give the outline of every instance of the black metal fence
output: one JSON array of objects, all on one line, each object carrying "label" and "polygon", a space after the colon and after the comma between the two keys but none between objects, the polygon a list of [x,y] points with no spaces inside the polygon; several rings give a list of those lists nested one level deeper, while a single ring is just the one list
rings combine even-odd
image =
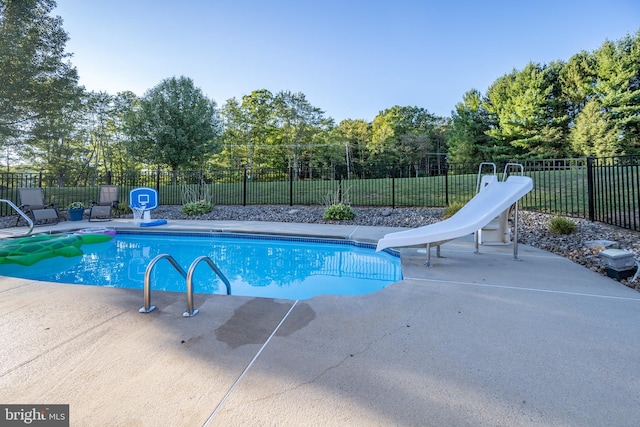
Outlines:
[{"label": "black metal fence", "polygon": [[622,156],[618,157],[596,158],[587,158],[588,213],[586,217],[592,220],[614,225],[624,228],[640,231],[640,156]]},{"label": "black metal fence", "polygon": [[[17,188],[39,186],[43,188],[48,202],[55,203],[61,210],[74,200],[88,204],[97,198],[100,185],[114,184],[119,186],[121,206],[128,206],[128,196],[131,189],[143,186],[158,189],[160,205],[182,205],[188,201],[206,199],[217,205],[246,205],[275,204],[298,205],[330,204],[339,201],[347,202],[355,206],[412,207],[443,207],[455,201],[466,202],[476,193],[478,164],[456,164],[439,161],[420,170],[409,166],[379,169],[373,174],[366,171],[342,168],[307,168],[303,170],[279,170],[255,168],[166,171],[162,170],[130,172],[124,175],[82,176],[66,179],[78,185],[61,187],[58,179],[43,171],[35,173],[0,173],[0,198],[10,200],[19,205]],[[526,174],[534,180],[534,189],[521,200],[520,206],[526,209],[579,217],[640,231],[640,156],[620,156],[616,157],[531,160],[520,161]],[[6,204],[0,204],[0,216],[13,214]],[[497,164],[496,172],[503,175],[505,164]],[[519,168],[510,167],[507,173],[520,173]]]}]

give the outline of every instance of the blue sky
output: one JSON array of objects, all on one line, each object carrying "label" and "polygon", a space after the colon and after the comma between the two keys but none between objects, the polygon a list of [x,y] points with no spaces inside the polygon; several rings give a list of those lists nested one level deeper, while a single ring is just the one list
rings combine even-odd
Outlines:
[{"label": "blue sky", "polygon": [[346,118],[371,121],[381,111],[394,105],[422,107],[437,115],[448,117],[465,92],[474,88],[484,93],[496,79],[514,69],[521,69],[530,61],[546,64],[558,60],[567,61],[575,52],[596,50],[606,40],[617,40],[640,29],[640,0],[439,0],[395,0],[391,1],[361,0],[308,1],[304,0],[109,0],[57,0],[58,7],[52,13],[63,18],[63,26],[70,37],[66,50],[74,55],[70,61],[78,68],[81,83],[89,90],[115,93],[129,89],[140,96],[167,77],[187,76],[221,107],[230,98],[240,98],[254,90],[267,89],[274,93],[283,90],[305,93],[308,101],[338,122]]}]

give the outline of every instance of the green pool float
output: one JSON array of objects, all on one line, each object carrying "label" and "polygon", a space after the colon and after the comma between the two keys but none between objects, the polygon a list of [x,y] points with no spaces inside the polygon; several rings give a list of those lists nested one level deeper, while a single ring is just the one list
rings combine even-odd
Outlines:
[{"label": "green pool float", "polygon": [[83,251],[79,248],[84,244],[102,243],[110,240],[114,237],[106,234],[84,234],[80,235],[64,233],[62,234],[38,234],[28,237],[13,239],[9,239],[0,241],[0,264],[8,264],[12,263],[27,266],[33,265],[41,260],[58,256],[71,257],[83,255]]}]

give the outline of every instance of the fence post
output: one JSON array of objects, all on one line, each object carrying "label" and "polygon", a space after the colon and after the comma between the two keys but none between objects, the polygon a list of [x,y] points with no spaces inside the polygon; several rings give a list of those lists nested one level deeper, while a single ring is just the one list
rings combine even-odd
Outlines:
[{"label": "fence post", "polygon": [[243,206],[246,206],[247,200],[247,170],[246,166],[243,170]]},{"label": "fence post", "polygon": [[587,163],[587,185],[588,207],[588,217],[590,221],[595,221],[595,199],[593,170],[594,164],[594,158],[590,156],[586,157]]},{"label": "fence post", "polygon": [[392,209],[394,209],[396,208],[395,197],[395,178],[396,170],[395,166],[393,167],[392,168],[391,174],[392,184]]},{"label": "fence post", "polygon": [[160,178],[161,171],[159,165],[158,168],[156,172],[156,177],[155,188],[158,194],[158,204],[160,204],[160,200],[161,194],[160,190],[161,176]]},{"label": "fence post", "polygon": [[448,174],[448,170],[446,170],[445,173],[445,207],[448,207],[449,205],[449,185]]},{"label": "fence post", "polygon": [[289,205],[292,206],[293,206],[293,167],[289,166]]}]

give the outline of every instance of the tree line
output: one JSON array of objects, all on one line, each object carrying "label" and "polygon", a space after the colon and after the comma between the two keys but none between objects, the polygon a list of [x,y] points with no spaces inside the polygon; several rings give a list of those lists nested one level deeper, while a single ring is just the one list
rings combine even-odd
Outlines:
[{"label": "tree line", "polygon": [[531,62],[521,70],[514,70],[498,78],[484,94],[475,88],[468,91],[449,117],[438,117],[422,107],[396,105],[382,111],[371,121],[346,119],[338,123],[308,101],[302,92],[259,90],[219,105],[200,90],[192,79],[184,76],[166,78],[140,97],[131,92],[112,94],[86,91],[78,82],[78,75],[64,46],[68,40],[61,17],[53,15],[55,0],[0,0],[0,139],[6,170],[47,169],[61,186],[73,184],[73,177],[110,172],[121,175],[143,169],[165,169],[226,167],[255,169],[291,167],[297,177],[315,168],[340,167],[350,174],[373,176],[392,165],[401,165],[415,174],[428,173],[436,161],[466,162],[495,161],[523,158],[554,158],[640,154],[640,31],[616,41],[606,41],[593,52],[581,51],[565,61],[542,64]]},{"label": "tree line", "polygon": [[640,153],[640,31],[634,36],[628,35],[618,41],[605,41],[601,47],[592,52],[583,51],[574,55],[566,62],[559,61],[546,65],[530,62],[521,70],[514,70],[496,80],[483,96],[477,89],[468,91],[452,113],[447,141],[450,159],[463,160],[474,158],[504,158],[530,156],[541,158],[556,158],[578,156],[612,156]]}]

